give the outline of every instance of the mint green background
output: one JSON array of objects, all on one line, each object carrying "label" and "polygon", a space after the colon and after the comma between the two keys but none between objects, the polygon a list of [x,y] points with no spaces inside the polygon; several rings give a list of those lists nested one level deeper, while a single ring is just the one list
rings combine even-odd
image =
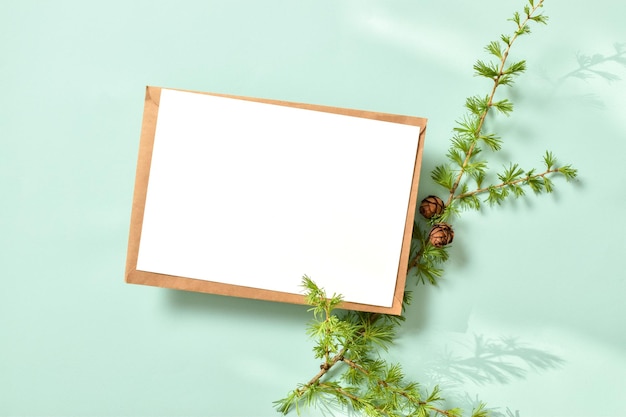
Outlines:
[{"label": "mint green background", "polygon": [[[455,119],[462,115],[465,96],[487,92],[488,82],[473,76],[472,65],[486,43],[512,28],[506,20],[524,1],[281,1],[63,1],[1,0],[0,13],[0,416],[275,416],[271,403],[317,371],[304,330],[308,315],[304,307],[128,285],[122,282],[145,84],[273,98],[429,117],[420,196],[436,191],[427,174],[444,156]],[[409,285],[416,297],[389,358],[403,363],[409,377],[429,386],[439,383],[452,404],[470,408],[477,398],[487,401],[499,416],[625,416],[626,358],[626,275],[624,271],[626,186],[624,180],[626,81],[566,76],[578,68],[576,54],[612,56],[614,42],[626,42],[626,4],[613,0],[577,3],[567,0],[548,0],[545,10],[552,21],[520,41],[513,58],[526,58],[529,68],[510,95],[518,107],[512,116],[491,123],[507,140],[503,151],[491,159],[494,169],[513,159],[528,168],[538,166],[546,148],[580,169],[580,180],[570,185],[559,179],[554,195],[527,198],[478,213],[467,213],[455,223],[456,235],[445,277],[439,288]],[[610,61],[593,68],[626,78],[626,69]],[[248,241],[247,247],[264,244],[262,235]],[[488,341],[486,350],[476,350],[476,340]]]}]

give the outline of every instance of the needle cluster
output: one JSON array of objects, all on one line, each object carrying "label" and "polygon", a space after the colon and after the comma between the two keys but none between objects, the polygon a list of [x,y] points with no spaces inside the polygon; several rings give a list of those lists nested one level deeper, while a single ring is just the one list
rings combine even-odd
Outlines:
[{"label": "needle cluster", "polygon": [[[405,319],[401,316],[335,310],[342,300],[340,295],[329,297],[306,275],[303,282],[308,302],[312,305],[313,318],[306,332],[316,341],[313,349],[315,357],[321,361],[319,370],[309,381],[289,393],[287,397],[275,403],[279,411],[286,414],[292,409],[299,411],[300,407],[318,405],[347,407],[366,416],[428,416],[434,414],[450,417],[460,417],[462,410],[456,408],[446,409],[441,405],[442,400],[438,386],[429,392],[422,389],[418,383],[407,381],[400,364],[390,364],[380,357],[380,350],[386,351],[393,341],[396,328]],[[472,417],[483,417],[487,416],[485,406],[481,405],[472,412]]]},{"label": "needle cluster", "polygon": [[[517,163],[510,163],[496,176],[497,181],[487,181],[488,161],[482,149],[498,152],[504,143],[499,135],[485,130],[485,121],[490,113],[509,115],[513,110],[513,103],[506,98],[499,98],[495,95],[501,86],[512,86],[517,77],[526,70],[526,61],[508,62],[509,52],[519,36],[530,34],[530,23],[545,24],[548,18],[540,13],[544,0],[527,0],[522,13],[516,12],[510,20],[514,25],[514,32],[488,44],[485,49],[490,56],[490,61],[478,60],[474,66],[475,75],[489,79],[491,84],[488,94],[469,97],[465,102],[466,114],[456,124],[445,162],[432,171],[431,177],[434,182],[444,188],[444,199],[437,196],[426,196],[419,211],[424,218],[415,222],[409,262],[409,275],[415,276],[418,283],[436,284],[443,273],[443,265],[449,258],[447,249],[454,235],[450,221],[464,209],[481,209],[483,203],[499,205],[510,197],[521,197],[529,191],[536,193],[553,192],[554,186],[553,177],[559,175],[568,180],[575,178],[578,172],[570,165],[559,165],[551,151],[544,152],[542,169],[522,169]],[[313,318],[306,331],[314,341],[313,353],[320,365],[308,382],[299,385],[284,398],[275,402],[278,411],[285,414],[308,406],[339,407],[370,417],[440,416],[457,417],[463,415],[463,410],[456,408],[446,408],[438,386],[429,391],[417,383],[407,379],[400,364],[387,362],[382,355],[393,342],[398,328],[404,320],[403,316],[340,310],[342,299],[340,295],[329,296],[308,277],[304,276],[303,285]],[[467,414],[473,417],[487,417],[489,412],[485,405],[481,403]],[[404,307],[410,303],[410,292],[405,292]]]}]

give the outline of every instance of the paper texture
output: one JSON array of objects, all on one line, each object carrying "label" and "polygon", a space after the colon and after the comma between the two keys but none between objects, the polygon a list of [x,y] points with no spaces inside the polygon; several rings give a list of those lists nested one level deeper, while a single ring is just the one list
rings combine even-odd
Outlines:
[{"label": "paper texture", "polygon": [[390,308],[393,302],[405,230],[420,134],[418,126],[203,94],[164,89],[161,93],[136,266],[136,270],[295,294],[301,293],[301,278],[305,273],[329,293],[341,293],[346,301]]}]

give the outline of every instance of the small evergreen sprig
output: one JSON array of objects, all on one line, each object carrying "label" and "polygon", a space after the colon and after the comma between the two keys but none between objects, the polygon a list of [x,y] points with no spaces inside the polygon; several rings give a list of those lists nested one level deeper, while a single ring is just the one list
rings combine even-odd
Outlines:
[{"label": "small evergreen sprig", "polygon": [[[525,195],[524,186],[528,186],[534,192],[549,192],[553,190],[552,181],[548,178],[552,174],[561,174],[568,180],[575,178],[577,173],[570,165],[557,167],[554,155],[548,151],[544,156],[545,169],[542,173],[534,169],[524,171],[516,164],[511,163],[498,177],[501,182],[484,186],[488,164],[482,153],[483,146],[495,152],[502,148],[502,139],[494,133],[485,131],[485,123],[492,110],[508,116],[513,110],[513,103],[507,98],[496,100],[496,94],[500,86],[512,86],[516,78],[527,69],[525,60],[508,63],[509,53],[514,43],[519,37],[530,33],[530,21],[546,25],[548,18],[537,11],[543,6],[544,0],[535,1],[529,0],[522,15],[517,11],[510,20],[515,23],[516,29],[512,35],[501,35],[500,40],[491,42],[484,48],[494,59],[489,61],[478,60],[474,66],[475,74],[493,81],[491,90],[486,96],[473,96],[466,99],[465,106],[468,112],[461,120],[457,121],[451,146],[447,154],[448,163],[437,166],[433,171],[431,177],[433,181],[448,190],[446,208],[439,220],[444,221],[452,214],[458,212],[458,208],[480,209],[481,203],[478,194],[487,193],[486,203],[499,205],[508,195],[517,197]],[[474,189],[470,190],[473,181]]]},{"label": "small evergreen sprig", "polygon": [[[510,197],[518,198],[525,195],[528,189],[535,193],[551,193],[554,189],[553,176],[563,176],[567,182],[577,177],[577,170],[570,165],[559,165],[553,153],[547,150],[543,156],[543,166],[540,170],[535,168],[524,170],[519,164],[511,162],[496,174],[497,181],[488,181],[489,175],[487,157],[483,150],[496,152],[502,149],[503,139],[495,133],[486,131],[486,120],[492,113],[510,115],[514,109],[513,103],[507,98],[497,99],[497,93],[501,86],[512,86],[518,76],[526,70],[526,61],[509,62],[509,53],[516,40],[521,36],[531,33],[530,23],[546,24],[549,18],[538,11],[543,7],[544,0],[528,0],[528,4],[524,6],[523,13],[516,12],[510,20],[516,27],[511,35],[501,35],[499,39],[488,44],[484,49],[491,57],[490,61],[478,60],[473,67],[476,75],[490,80],[492,84],[488,94],[469,97],[465,102],[466,113],[456,124],[450,147],[446,155],[447,161],[435,167],[431,173],[431,179],[446,190],[446,201],[441,200],[441,208],[426,219],[431,228],[444,223],[451,231],[450,220],[464,210],[480,210],[483,204],[500,205]],[[448,259],[446,243],[452,242],[453,233],[445,240],[432,238],[432,229],[429,234],[417,227],[413,236],[415,245],[421,247],[409,265],[412,274],[416,275],[418,282],[435,284],[442,274],[441,263]]]},{"label": "small evergreen sprig", "polygon": [[[428,416],[434,414],[447,417],[461,417],[461,410],[457,408],[445,409],[440,405],[442,400],[438,386],[426,393],[416,382],[407,381],[400,364],[390,364],[380,358],[379,349],[386,350],[393,341],[396,329],[404,317],[351,311],[336,311],[342,300],[341,296],[335,295],[329,297],[306,275],[303,279],[307,302],[312,305],[313,319],[306,332],[315,340],[314,353],[316,358],[321,360],[320,370],[306,383],[291,392],[283,399],[275,402],[279,411],[285,414],[294,408],[299,412],[301,405],[312,406],[320,402],[337,404],[372,417],[403,416]],[[488,414],[482,403],[472,413],[472,417],[484,417]],[[328,377],[332,368],[333,374]]]},{"label": "small evergreen sprig", "polygon": [[[570,165],[558,165],[555,156],[547,150],[543,157],[544,169],[524,170],[512,162],[497,176],[498,182],[486,185],[488,163],[482,152],[483,147],[495,152],[501,149],[502,139],[494,133],[485,133],[485,121],[492,111],[508,115],[513,111],[513,104],[507,99],[495,99],[499,86],[511,86],[516,78],[526,69],[525,61],[508,63],[509,51],[519,37],[530,33],[529,23],[545,24],[548,18],[539,12],[545,0],[528,0],[522,13],[516,12],[510,20],[515,24],[513,35],[503,35],[484,49],[495,59],[489,62],[478,60],[474,66],[475,74],[492,80],[492,87],[488,95],[469,97],[464,104],[468,112],[456,125],[451,146],[446,156],[449,161],[436,167],[431,174],[432,180],[447,190],[447,202],[435,196],[426,197],[420,207],[420,212],[427,219],[415,221],[409,263],[409,272],[416,276],[418,283],[436,284],[443,273],[443,265],[448,259],[447,245],[452,242],[455,233],[447,222],[463,209],[480,209],[483,203],[498,205],[511,196],[520,197],[529,189],[536,193],[552,192],[554,187],[552,176],[561,175],[568,181],[576,177],[577,171]],[[306,332],[315,340],[314,355],[321,362],[319,370],[307,383],[300,385],[284,398],[275,402],[277,410],[285,414],[294,409],[298,412],[302,406],[337,404],[371,417],[432,416],[458,417],[463,414],[460,408],[446,408],[438,386],[428,391],[415,382],[407,381],[400,364],[389,364],[381,356],[393,342],[398,326],[406,319],[402,316],[339,310],[342,299],[338,294],[330,297],[306,275],[302,280],[307,302],[312,306],[313,318]],[[487,417],[489,413],[485,405],[481,403],[469,413],[473,417]],[[405,292],[403,308],[410,304],[411,292]],[[429,232],[419,224],[425,222],[430,228]]]}]

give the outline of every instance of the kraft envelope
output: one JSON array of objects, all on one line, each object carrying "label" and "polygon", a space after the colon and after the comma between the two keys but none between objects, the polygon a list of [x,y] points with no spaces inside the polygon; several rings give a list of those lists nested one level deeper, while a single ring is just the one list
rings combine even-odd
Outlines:
[{"label": "kraft envelope", "polygon": [[344,296],[343,308],[400,315],[404,289],[416,201],[426,119],[406,116],[262,99],[147,87],[127,256],[126,281],[130,283],[282,302],[303,303],[301,279],[305,273],[330,294],[339,293]]}]

